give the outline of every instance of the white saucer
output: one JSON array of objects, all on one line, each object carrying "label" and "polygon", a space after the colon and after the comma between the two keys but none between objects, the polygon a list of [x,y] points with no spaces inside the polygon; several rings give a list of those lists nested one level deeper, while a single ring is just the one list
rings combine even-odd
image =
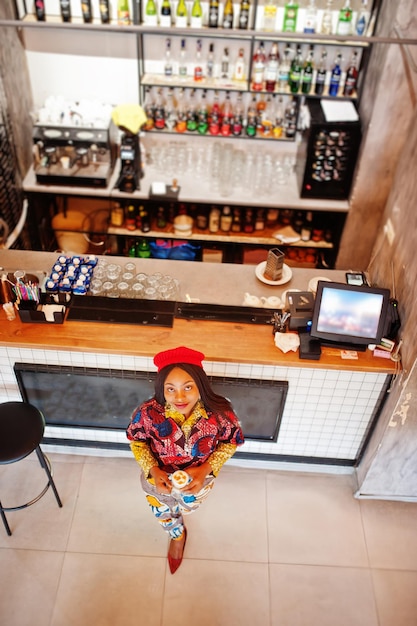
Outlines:
[{"label": "white saucer", "polygon": [[283,269],[282,276],[279,280],[275,281],[267,279],[264,274],[266,267],[266,260],[256,266],[255,273],[257,278],[262,282],[269,285],[282,285],[290,281],[292,277],[292,271],[288,265],[283,264]]},{"label": "white saucer", "polygon": [[331,282],[331,279],[327,277],[318,276],[311,279],[308,284],[308,290],[314,294],[315,296],[317,289],[317,285],[318,281],[322,281]]}]

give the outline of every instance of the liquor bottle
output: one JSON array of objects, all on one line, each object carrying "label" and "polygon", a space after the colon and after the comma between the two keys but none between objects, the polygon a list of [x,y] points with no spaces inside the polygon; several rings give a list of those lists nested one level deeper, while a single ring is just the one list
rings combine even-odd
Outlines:
[{"label": "liquor bottle", "polygon": [[321,33],[324,34],[333,34],[333,19],[332,8],[333,0],[327,0],[325,9],[322,16]]},{"label": "liquor bottle", "polygon": [[142,232],[149,232],[151,229],[151,224],[149,212],[144,206],[140,206],[139,213],[141,220],[141,228]]},{"label": "liquor bottle", "polygon": [[248,29],[249,23],[250,0],[241,0],[240,7],[239,17],[238,22],[238,28],[241,29]]},{"label": "liquor bottle", "polygon": [[284,13],[283,28],[283,32],[294,32],[296,31],[298,12],[298,4],[292,0],[291,0],[285,4]]},{"label": "liquor bottle", "polygon": [[261,130],[260,134],[264,137],[272,137],[273,133],[275,112],[275,109],[273,97],[269,95],[267,96],[266,105],[261,118]]},{"label": "liquor bottle", "polygon": [[244,112],[242,98],[242,94],[238,93],[236,102],[233,113],[232,128],[232,134],[235,136],[239,136],[242,134],[243,126],[243,118]]},{"label": "liquor bottle", "polygon": [[291,64],[291,60],[292,50],[290,45],[287,45],[284,51],[284,54],[280,63],[278,73],[279,91],[285,91],[288,89],[289,81],[289,76]]},{"label": "liquor bottle", "polygon": [[188,24],[188,14],[186,5],[185,0],[179,0],[176,9],[176,13],[175,26],[179,28],[186,28]]},{"label": "liquor bottle", "polygon": [[158,22],[157,12],[157,8],[155,2],[155,0],[147,0],[145,11],[144,21],[146,25],[151,26],[157,26]]},{"label": "liquor bottle", "polygon": [[342,57],[340,51],[336,57],[331,72],[329,88],[329,96],[337,96],[338,94],[340,83],[342,70],[341,72],[341,65]]},{"label": "liquor bottle", "polygon": [[298,93],[301,81],[302,69],[303,65],[302,52],[301,46],[297,46],[297,52],[291,64],[289,79],[289,86],[291,93]]},{"label": "liquor bottle", "polygon": [[229,49],[224,47],[224,51],[222,56],[221,65],[221,78],[224,80],[228,80],[230,77],[230,64]]},{"label": "liquor bottle", "polygon": [[166,78],[170,79],[172,76],[173,72],[173,68],[171,56],[171,39],[166,37],[165,55],[164,74]]},{"label": "liquor bottle", "polygon": [[301,240],[305,242],[310,240],[312,235],[313,223],[313,215],[311,211],[307,211],[306,214],[305,219],[302,226],[300,234],[301,236]]},{"label": "liquor bottle", "polygon": [[297,104],[294,98],[292,98],[287,104],[285,108],[284,118],[285,134],[286,138],[294,138],[296,133],[297,119]]},{"label": "liquor bottle", "polygon": [[180,88],[177,100],[177,114],[175,130],[176,132],[181,133],[185,132],[187,129],[187,115],[186,106],[184,100],[184,88]]},{"label": "liquor bottle", "polygon": [[81,5],[82,15],[84,23],[91,23],[93,18],[92,11],[91,0],[82,0]]},{"label": "liquor bottle", "polygon": [[357,82],[358,78],[357,59],[357,52],[354,50],[350,64],[346,72],[346,76],[343,91],[343,96],[353,96],[356,89]]},{"label": "liquor bottle", "polygon": [[195,100],[195,90],[192,88],[188,101],[186,117],[186,127],[187,131],[194,132],[197,128],[197,116]]},{"label": "liquor bottle", "polygon": [[146,120],[142,128],[146,131],[151,131],[154,127],[154,112],[155,106],[153,97],[152,92],[150,87],[145,87],[144,111],[146,116]]},{"label": "liquor bottle", "polygon": [[117,11],[118,23],[120,25],[130,25],[131,22],[130,17],[129,0],[118,0],[118,7]]},{"label": "liquor bottle", "polygon": [[133,205],[128,205],[126,211],[125,225],[126,229],[130,231],[134,231],[136,228],[136,207]]},{"label": "liquor bottle", "polygon": [[200,0],[194,0],[192,7],[191,14],[191,24],[190,24],[192,28],[201,28],[203,24],[202,25],[203,17],[203,11],[201,5]]},{"label": "liquor bottle", "polygon": [[303,94],[309,94],[311,90],[312,84],[313,75],[314,67],[314,48],[311,44],[305,63],[304,64],[301,85],[301,90]]},{"label": "liquor bottle", "polygon": [[60,0],[60,7],[61,15],[63,22],[71,22],[71,10],[70,1],[68,0]]},{"label": "liquor bottle", "polygon": [[246,135],[249,137],[256,137],[257,121],[256,95],[254,95],[251,102],[250,102],[247,110],[246,119]]},{"label": "liquor bottle", "polygon": [[230,232],[232,224],[233,218],[230,206],[224,206],[221,213],[220,218],[220,230],[223,232]]},{"label": "liquor bottle", "polygon": [[234,12],[233,11],[233,1],[231,0],[225,0],[223,15],[222,23],[222,27],[225,29],[232,29],[233,27]]},{"label": "liquor bottle", "polygon": [[233,114],[232,107],[230,99],[230,95],[229,92],[226,92],[226,97],[223,108],[222,112],[222,116],[220,130],[221,135],[226,136],[230,136],[232,132],[232,128]]},{"label": "liquor bottle", "polygon": [[110,9],[109,0],[100,0],[99,5],[101,23],[105,24],[110,23]]},{"label": "liquor bottle", "polygon": [[351,34],[352,26],[352,20],[353,14],[352,10],[350,6],[350,0],[346,0],[343,6],[339,12],[337,28],[336,34],[346,36]]},{"label": "liquor bottle", "polygon": [[310,33],[312,34],[316,32],[317,28],[317,8],[314,0],[309,0],[309,3],[306,9],[305,15],[304,28],[304,33]]},{"label": "liquor bottle", "polygon": [[257,99],[256,104],[256,111],[257,115],[256,124],[256,128],[257,134],[262,134],[263,132],[263,120],[266,107],[266,101],[264,96],[263,94]]},{"label": "liquor bottle", "polygon": [[212,135],[217,135],[220,133],[221,121],[221,108],[220,108],[218,92],[215,90],[213,105],[212,105],[209,117],[209,133]]},{"label": "liquor bottle", "polygon": [[197,120],[197,130],[199,134],[203,135],[207,134],[208,130],[208,109],[206,99],[206,90],[204,90],[201,99],[200,104],[198,109]]},{"label": "liquor bottle", "polygon": [[204,205],[200,205],[197,209],[196,214],[196,224],[198,229],[202,230],[206,230],[208,227],[208,216],[205,208]]},{"label": "liquor bottle", "polygon": [[263,26],[263,30],[267,32],[272,32],[276,30],[277,6],[277,0],[266,0],[264,7]]},{"label": "liquor bottle", "polygon": [[158,89],[157,95],[155,103],[154,116],[154,124],[156,130],[163,130],[165,127],[165,101],[163,96],[162,89]]},{"label": "liquor bottle", "polygon": [[165,107],[165,125],[168,131],[172,131],[176,128],[177,115],[177,109],[175,100],[174,96],[174,92],[173,88],[169,88],[168,91]]},{"label": "liquor bottle", "polygon": [[210,233],[216,233],[219,231],[220,225],[220,211],[217,207],[213,206],[212,207],[209,214],[209,229]]},{"label": "liquor bottle", "polygon": [[276,138],[281,138],[283,133],[284,127],[284,109],[283,100],[281,96],[279,96],[275,103],[274,125],[273,128],[273,136]]},{"label": "liquor bottle", "polygon": [[34,6],[35,10],[36,18],[39,21],[45,21],[46,17],[45,10],[45,4],[44,0],[35,0]]},{"label": "liquor bottle", "polygon": [[242,228],[241,216],[241,212],[239,208],[235,207],[233,210],[233,215],[232,220],[231,231],[234,232],[241,232]]},{"label": "liquor bottle", "polygon": [[143,239],[138,242],[136,246],[136,257],[143,258],[150,258],[151,256],[151,251],[149,243],[147,240]]},{"label": "liquor bottle", "polygon": [[365,35],[369,23],[370,17],[370,13],[367,6],[368,4],[368,0],[361,0],[361,7],[359,11],[355,27],[356,34],[360,36]]},{"label": "liquor bottle", "polygon": [[171,27],[172,25],[172,18],[170,0],[162,0],[162,2],[160,12],[160,26],[165,27]]},{"label": "liquor bottle", "polygon": [[264,44],[261,40],[253,57],[253,61],[252,86],[252,90],[257,91],[262,91],[263,87],[265,64],[266,59],[264,49]]},{"label": "liquor bottle", "polygon": [[279,65],[279,54],[278,45],[275,41],[271,47],[265,69],[264,77],[265,79],[265,87],[266,91],[271,92],[275,90],[276,83],[278,75]]},{"label": "liquor bottle", "polygon": [[318,66],[316,74],[315,87],[314,91],[316,95],[323,95],[327,74],[326,60],[327,58],[327,50],[323,47],[320,62]]},{"label": "liquor bottle", "polygon": [[188,71],[186,59],[186,41],[185,39],[181,39],[180,49],[180,53],[178,69],[178,73],[180,77],[182,80],[186,80]]},{"label": "liquor bottle", "polygon": [[217,28],[218,26],[219,10],[219,0],[210,0],[209,5],[209,13],[208,26],[211,28]]},{"label": "liquor bottle", "polygon": [[194,69],[194,81],[198,82],[202,80],[203,80],[203,70],[202,61],[201,57],[202,43],[201,39],[198,39],[196,43],[196,59]]},{"label": "liquor bottle", "polygon": [[234,68],[234,77],[233,75],[234,80],[239,81],[244,81],[246,77],[245,63],[244,58],[244,50],[245,49],[241,48],[239,50],[237,59]]},{"label": "liquor bottle", "polygon": [[206,66],[206,75],[208,79],[210,79],[214,78],[214,45],[215,44],[211,43],[209,45],[209,49],[207,57]]},{"label": "liquor bottle", "polygon": [[291,222],[292,227],[296,233],[301,234],[304,222],[304,213],[301,211],[295,211],[295,212],[292,218],[292,224]]}]

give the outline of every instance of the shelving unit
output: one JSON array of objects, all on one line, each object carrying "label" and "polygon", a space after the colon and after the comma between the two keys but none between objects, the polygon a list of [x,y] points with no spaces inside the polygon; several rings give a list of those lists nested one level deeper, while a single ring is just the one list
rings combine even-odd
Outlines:
[{"label": "shelving unit", "polygon": [[[52,84],[66,93],[72,91],[74,98],[82,98],[84,94],[95,93],[99,99],[117,104],[126,101],[143,101],[145,87],[204,90],[212,95],[216,89],[222,94],[229,90],[234,98],[241,93],[246,102],[255,94],[262,98],[269,94],[265,89],[255,92],[251,88],[251,66],[254,48],[261,40],[265,42],[266,54],[272,42],[278,42],[281,55],[285,46],[302,46],[303,50],[314,44],[316,63],[324,45],[332,50],[344,49],[346,58],[356,49],[360,60],[360,77],[365,74],[367,52],[372,41],[371,37],[343,37],[336,35],[272,32],[262,31],[263,4],[257,1],[251,6],[250,29],[175,28],[150,27],[143,23],[141,2],[131,1],[132,24],[121,26],[117,24],[116,2],[112,3],[110,24],[100,24],[97,0],[93,0],[93,22],[88,24],[82,22],[80,3],[73,3],[73,17],[71,23],[63,23],[60,17],[58,0],[48,0],[46,22],[37,22],[25,0],[16,0],[16,15],[20,18],[7,24],[22,27],[29,46],[29,69],[35,93],[35,104],[41,104],[41,95],[49,93],[48,85],[40,87],[39,81],[50,75]],[[169,185],[176,177],[181,187],[178,202],[215,204],[248,207],[278,207],[327,215],[335,225],[333,240],[319,245],[297,242],[295,248],[311,247],[331,251],[334,261],[349,206],[347,201],[300,199],[299,186],[294,174],[281,192],[270,194],[253,194],[235,188],[227,197],[212,191],[210,181],[188,180],[186,172],[163,173],[154,171],[150,163],[145,163],[145,177],[141,182],[141,189],[132,194],[125,194],[114,188],[119,166],[118,162],[108,188],[103,190],[89,189],[78,190],[49,186],[40,192],[34,188],[29,174],[25,182],[25,191],[33,201],[37,196],[35,216],[38,221],[42,200],[53,194],[60,198],[80,198],[85,206],[99,198],[110,203],[117,201],[124,203],[147,201],[151,180],[161,180]],[[163,42],[168,36],[179,45],[181,38],[194,43],[189,46],[191,53],[196,39],[202,39],[207,52],[209,42],[214,42],[217,52],[229,46],[231,61],[235,58],[240,47],[244,47],[248,70],[245,82],[216,79],[209,81],[177,80],[177,75],[168,80],[163,75]],[[194,232],[191,239],[226,246],[270,246],[278,244],[272,232],[227,234],[202,232]],[[190,132],[181,137],[175,132],[154,130],[142,138],[146,153],[154,142],[179,141],[206,142],[204,150],[219,137],[200,136]],[[283,136],[278,139],[268,137],[255,140],[262,150],[290,150],[294,160],[297,147],[294,139]],[[277,87],[274,91],[275,97],[295,98],[299,105],[306,98],[326,97],[322,95],[295,93]],[[253,151],[254,140],[243,136],[228,138],[238,150]],[[133,235],[123,229],[109,228],[107,235],[117,237],[119,242]],[[277,13],[277,25],[282,24],[282,6]],[[151,231],[147,237],[161,237],[161,231]],[[50,70],[43,73],[42,60],[47,61]],[[172,232],[164,232],[164,238],[175,238]],[[355,100],[360,97],[360,90],[348,99]],[[239,11],[239,3],[234,5],[236,21]],[[298,22],[302,24],[303,12],[300,8]],[[206,16],[208,4],[203,2],[203,9]],[[221,60],[217,56],[217,69]],[[334,21],[338,18],[334,10]],[[142,237],[143,233],[133,234]]]}]

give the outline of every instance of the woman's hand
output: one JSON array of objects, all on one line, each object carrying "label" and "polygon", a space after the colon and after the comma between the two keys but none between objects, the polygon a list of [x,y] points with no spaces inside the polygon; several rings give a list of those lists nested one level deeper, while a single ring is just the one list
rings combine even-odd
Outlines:
[{"label": "woman's hand", "polygon": [[149,475],[153,478],[155,482],[155,486],[158,493],[166,494],[170,494],[172,489],[172,484],[167,473],[161,469],[157,466],[155,466],[150,469]]},{"label": "woman's hand", "polygon": [[192,478],[192,482],[184,488],[184,492],[188,493],[197,494],[203,487],[206,476],[212,472],[212,466],[207,462],[199,466],[190,467],[185,470],[190,476]]}]

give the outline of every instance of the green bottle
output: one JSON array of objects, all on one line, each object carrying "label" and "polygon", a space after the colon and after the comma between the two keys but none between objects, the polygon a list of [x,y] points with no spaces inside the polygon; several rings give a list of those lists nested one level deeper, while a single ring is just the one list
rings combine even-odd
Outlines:
[{"label": "green bottle", "polygon": [[194,28],[202,28],[203,12],[201,5],[200,0],[194,0],[192,7],[191,14],[191,27]]},{"label": "green bottle", "polygon": [[161,5],[160,14],[160,26],[165,27],[171,27],[172,23],[172,18],[170,1],[168,0],[163,0]]},{"label": "green bottle", "polygon": [[155,0],[148,0],[146,4],[145,13],[145,18],[144,20],[146,25],[151,26],[157,26],[158,22],[157,13],[157,9],[156,5]]},{"label": "green bottle", "polygon": [[301,89],[303,94],[309,94],[311,90],[312,86],[312,82],[314,66],[313,63],[314,54],[314,50],[313,46],[311,46],[306,60],[304,65],[302,78],[301,85]]},{"label": "green bottle", "polygon": [[298,12],[298,4],[291,0],[285,4],[284,15],[283,32],[294,32],[296,31]]},{"label": "green bottle", "polygon": [[353,13],[350,4],[350,0],[346,0],[344,6],[340,9],[339,14],[337,28],[337,34],[341,35],[345,35],[347,36],[351,34],[352,26],[352,21]]},{"label": "green bottle", "polygon": [[176,19],[175,23],[176,27],[182,28],[186,28],[188,24],[188,18],[187,7],[185,1],[186,0],[179,0],[176,11]]},{"label": "green bottle", "polygon": [[136,250],[136,256],[137,256],[141,258],[148,258],[152,255],[151,254],[150,246],[147,240],[141,240],[138,244]]},{"label": "green bottle", "polygon": [[206,100],[206,91],[204,90],[198,110],[197,121],[197,129],[198,133],[203,135],[207,134],[208,130],[208,110]]},{"label": "green bottle", "polygon": [[301,76],[303,67],[302,52],[301,48],[299,45],[297,48],[297,52],[291,64],[290,72],[289,77],[289,85],[291,93],[298,93],[301,81]]}]

